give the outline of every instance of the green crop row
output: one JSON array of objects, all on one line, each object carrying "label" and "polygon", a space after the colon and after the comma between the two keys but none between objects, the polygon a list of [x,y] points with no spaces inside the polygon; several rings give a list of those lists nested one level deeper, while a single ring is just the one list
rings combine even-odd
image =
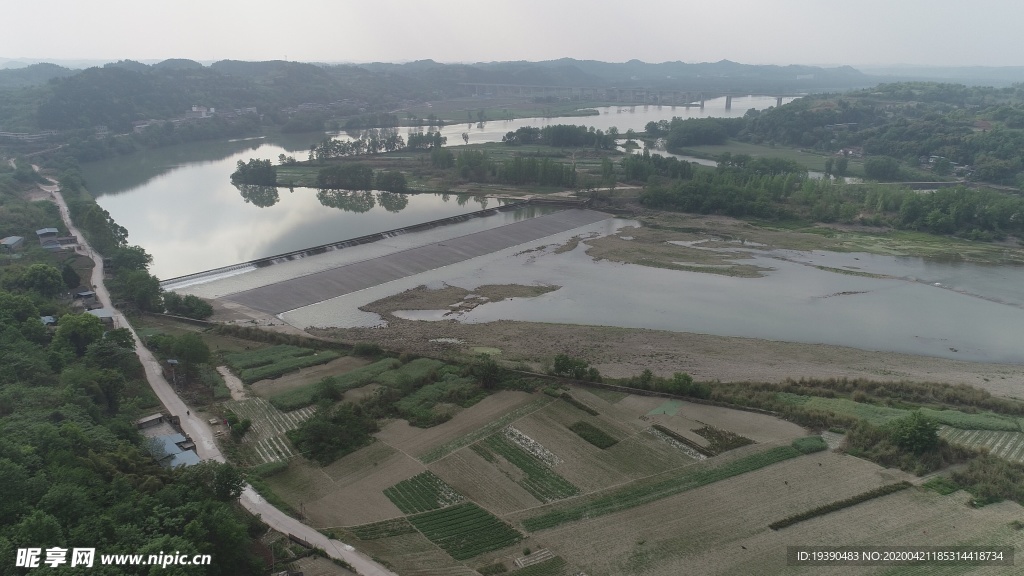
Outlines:
[{"label": "green crop row", "polygon": [[410,522],[429,539],[443,549],[456,560],[464,560],[486,552],[506,547],[521,540],[522,535],[512,527],[470,501],[459,505],[408,517]]},{"label": "green crop row", "polygon": [[385,538],[407,534],[416,532],[416,529],[411,525],[405,517],[357,526],[348,529],[348,531],[361,540],[372,540]]},{"label": "green crop row", "polygon": [[[392,359],[385,359],[340,375],[330,376],[332,385],[339,393],[371,383],[377,375],[390,369],[399,361]],[[315,403],[318,399],[319,387],[321,382],[317,381],[275,395],[270,398],[270,403],[280,410],[285,411],[295,410]]]},{"label": "green crop row", "polygon": [[606,449],[618,443],[616,439],[597,427],[585,421],[579,421],[569,426],[569,429],[588,442],[601,449]]},{"label": "green crop row", "polygon": [[1009,431],[1017,432],[1021,431],[1021,427],[1017,419],[992,413],[976,413],[972,414],[954,410],[934,410],[922,407],[921,413],[938,422],[956,428],[978,430]]},{"label": "green crop row", "polygon": [[404,513],[411,514],[433,510],[462,501],[464,498],[451,487],[430,471],[426,471],[411,478],[400,482],[384,490],[384,494]]},{"label": "green crop row", "polygon": [[268,365],[249,369],[241,370],[239,376],[244,383],[251,383],[263,379],[274,378],[302,368],[326,363],[340,356],[339,352],[327,351],[322,351],[317,354],[313,355],[283,358]]},{"label": "green crop row", "polygon": [[278,345],[249,351],[232,353],[224,355],[225,360],[230,367],[237,371],[272,364],[284,358],[312,355],[315,351],[313,349],[287,345]]},{"label": "green crop row", "polygon": [[473,447],[475,451],[489,461],[493,462],[495,458],[486,451],[490,450],[500,455],[523,472],[524,477],[513,480],[542,502],[550,502],[579,494],[580,490],[575,486],[559,475],[538,459],[507,439],[501,434],[495,434],[483,441],[483,446],[477,445]]},{"label": "green crop row", "polygon": [[689,447],[701,454],[708,457],[712,457],[716,455],[714,451],[670,429],[659,424],[653,424],[652,428]]},{"label": "green crop row", "polygon": [[843,500],[834,502],[797,514],[788,517],[782,520],[769,524],[769,528],[776,530],[816,517],[856,505],[860,503],[903,490],[912,486],[909,482],[904,481],[897,483],[882,486],[873,490],[859,494]]},{"label": "green crop row", "polygon": [[524,520],[523,525],[527,530],[536,531],[557,526],[565,523],[612,513],[638,506],[748,472],[799,456],[801,452],[791,446],[782,446],[741,458],[715,468],[684,469],[674,476],[660,480],[649,481],[611,490],[599,496],[580,503],[553,510]]}]

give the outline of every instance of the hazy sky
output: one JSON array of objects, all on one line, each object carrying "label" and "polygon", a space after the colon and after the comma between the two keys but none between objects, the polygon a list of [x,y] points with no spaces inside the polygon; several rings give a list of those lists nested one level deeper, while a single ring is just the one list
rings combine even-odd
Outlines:
[{"label": "hazy sky", "polygon": [[0,38],[0,57],[46,59],[163,59],[175,57],[202,60],[401,61],[429,58],[440,61],[542,60],[568,56],[582,59],[704,62],[725,59],[751,64],[829,64],[1024,65],[1020,28],[1024,18],[1024,2],[1016,0],[712,0],[583,1],[575,0],[276,0],[180,0],[173,2],[126,0],[34,0],[30,2],[6,2],[2,12],[5,25]]}]

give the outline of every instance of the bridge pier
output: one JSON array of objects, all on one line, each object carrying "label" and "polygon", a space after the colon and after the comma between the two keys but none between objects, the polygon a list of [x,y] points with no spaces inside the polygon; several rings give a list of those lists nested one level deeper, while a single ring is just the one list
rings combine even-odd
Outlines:
[{"label": "bridge pier", "polygon": [[732,98],[731,94],[726,96],[725,109],[728,111],[732,109]]},{"label": "bridge pier", "polygon": [[776,107],[781,107],[783,98],[784,97],[780,96],[776,98]]}]

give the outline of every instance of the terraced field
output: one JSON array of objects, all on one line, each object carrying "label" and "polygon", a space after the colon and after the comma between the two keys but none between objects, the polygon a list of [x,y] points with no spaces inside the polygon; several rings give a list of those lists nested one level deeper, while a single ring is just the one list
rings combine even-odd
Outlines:
[{"label": "terraced field", "polygon": [[244,400],[224,402],[224,406],[233,412],[241,419],[251,419],[252,426],[243,438],[243,443],[251,448],[256,464],[278,461],[294,457],[295,453],[290,443],[285,436],[286,432],[296,428],[304,421],[313,415],[315,408],[309,407],[289,412],[281,412],[264,399],[256,397]]},{"label": "terraced field", "polygon": [[1015,462],[1024,463],[1024,433],[1020,432],[981,430],[964,430],[947,426],[941,426],[938,434],[951,443],[974,448],[985,448],[993,455]]}]

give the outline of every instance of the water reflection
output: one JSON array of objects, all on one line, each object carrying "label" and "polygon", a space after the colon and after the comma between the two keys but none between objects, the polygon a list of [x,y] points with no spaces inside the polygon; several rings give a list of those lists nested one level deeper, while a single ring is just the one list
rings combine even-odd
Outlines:
[{"label": "water reflection", "polygon": [[279,202],[280,198],[277,188],[272,186],[233,183],[233,186],[238,189],[242,197],[246,203],[250,203],[258,207],[264,208],[273,206]]},{"label": "water reflection", "polygon": [[353,191],[338,189],[319,189],[316,195],[321,204],[327,207],[336,208],[345,211],[357,213],[364,213],[369,211],[374,208],[375,204],[374,194],[370,191]]},{"label": "water reflection", "polygon": [[405,194],[390,192],[382,192],[384,191],[378,193],[377,200],[381,207],[389,212],[396,213],[404,209],[409,204],[408,196]]}]

